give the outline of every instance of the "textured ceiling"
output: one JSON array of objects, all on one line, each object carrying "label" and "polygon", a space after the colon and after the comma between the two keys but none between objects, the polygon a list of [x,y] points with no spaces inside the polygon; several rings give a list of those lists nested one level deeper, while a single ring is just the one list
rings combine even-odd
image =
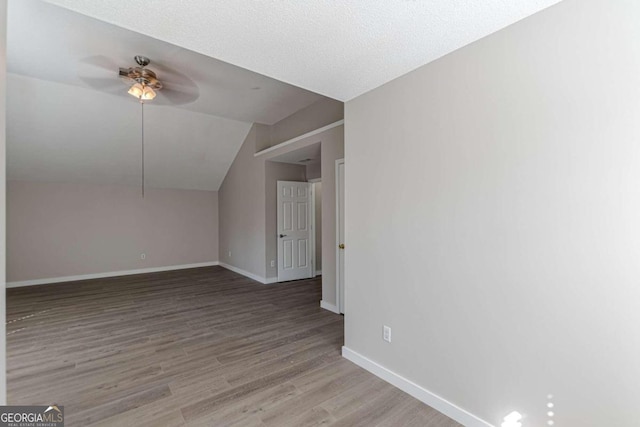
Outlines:
[{"label": "textured ceiling", "polygon": [[284,0],[193,0],[187,1],[165,0],[90,1],[82,0],[47,0],[47,1],[141,33],[343,101],[348,100],[551,5],[560,0],[310,0],[306,1]]}]

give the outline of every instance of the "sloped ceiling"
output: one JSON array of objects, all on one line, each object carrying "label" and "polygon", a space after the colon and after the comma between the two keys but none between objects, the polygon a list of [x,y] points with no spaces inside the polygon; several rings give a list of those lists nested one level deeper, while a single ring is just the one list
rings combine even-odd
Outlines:
[{"label": "sloped ceiling", "polygon": [[[106,184],[141,185],[141,105],[133,99],[97,92],[86,88],[45,81],[17,75],[8,75],[7,138],[7,176],[13,180]],[[250,123],[227,119],[177,108],[150,104],[145,104],[145,167],[146,185],[150,187],[217,191],[239,148],[251,127]]]},{"label": "sloped ceiling", "polygon": [[311,0],[307,1],[281,0],[194,0],[186,1],[164,0],[129,0],[125,2],[73,0],[46,0],[52,3],[154,37],[339,100],[346,101],[556,3],[561,0]]},{"label": "sloped ceiling", "polygon": [[148,55],[153,61],[149,68],[155,69],[161,79],[170,71],[182,76],[178,88],[185,87],[197,95],[175,105],[160,91],[157,99],[145,105],[146,184],[151,187],[210,190],[217,190],[253,122],[272,124],[325,97],[212,58],[37,0],[9,1],[7,60],[8,64],[7,129],[8,179],[18,180],[139,185],[141,164],[141,107],[137,100],[126,93],[126,87],[117,77],[118,66],[134,66],[133,55]]}]

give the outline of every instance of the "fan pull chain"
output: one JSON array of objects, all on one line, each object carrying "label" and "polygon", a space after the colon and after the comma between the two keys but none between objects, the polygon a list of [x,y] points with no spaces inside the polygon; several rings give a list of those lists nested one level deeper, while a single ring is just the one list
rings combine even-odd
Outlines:
[{"label": "fan pull chain", "polygon": [[144,144],[144,102],[141,101],[141,119],[142,123],[141,128],[141,150],[142,154],[141,165],[141,175],[142,195],[143,199],[145,195],[145,167]]}]

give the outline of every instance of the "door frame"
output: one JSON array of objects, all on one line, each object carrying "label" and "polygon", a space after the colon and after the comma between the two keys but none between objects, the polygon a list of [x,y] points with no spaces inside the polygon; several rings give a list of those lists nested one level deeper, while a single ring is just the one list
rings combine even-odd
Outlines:
[{"label": "door frame", "polygon": [[315,184],[322,182],[321,178],[315,178],[313,179],[308,179],[307,181],[311,186],[312,205],[311,208],[312,209],[311,216],[311,224],[313,233],[312,240],[312,251],[313,273],[313,278],[318,277],[317,273],[318,271],[317,267],[316,250],[316,245],[317,241],[316,236],[316,204],[315,191],[316,193]]},{"label": "door frame", "polygon": [[[340,283],[340,251],[339,247],[340,243],[340,194],[339,169],[340,164],[344,165],[344,158],[335,160],[335,179],[336,201],[336,243],[335,247],[336,255],[336,269],[335,267],[336,275],[335,281],[336,295],[336,306],[338,313],[344,313],[344,303],[341,299],[341,287],[344,287],[344,283]],[[340,308],[342,304],[343,309]]]}]

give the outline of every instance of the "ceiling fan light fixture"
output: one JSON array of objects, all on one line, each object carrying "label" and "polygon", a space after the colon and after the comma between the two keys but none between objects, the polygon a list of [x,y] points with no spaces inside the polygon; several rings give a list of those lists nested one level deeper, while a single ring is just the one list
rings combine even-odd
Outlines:
[{"label": "ceiling fan light fixture", "polygon": [[139,99],[146,100],[153,100],[156,96],[156,92],[149,86],[144,85],[142,93]]},{"label": "ceiling fan light fixture", "polygon": [[140,83],[136,83],[132,85],[128,91],[129,94],[139,99],[143,96],[144,91],[144,87]]},{"label": "ceiling fan light fixture", "polygon": [[156,97],[156,93],[153,88],[147,85],[137,82],[129,88],[128,93],[138,99],[144,101],[148,101],[152,100]]}]

